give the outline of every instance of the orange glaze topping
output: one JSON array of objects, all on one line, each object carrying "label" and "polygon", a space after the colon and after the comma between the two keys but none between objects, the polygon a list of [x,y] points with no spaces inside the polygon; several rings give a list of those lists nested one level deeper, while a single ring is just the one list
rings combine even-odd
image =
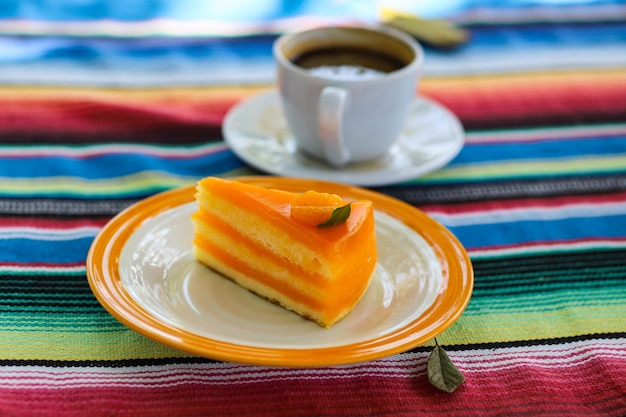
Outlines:
[{"label": "orange glaze topping", "polygon": [[[218,180],[210,183],[210,191],[253,214],[281,229],[295,240],[319,252],[325,257],[336,258],[342,255],[338,250],[343,246],[345,241],[359,228],[367,213],[373,209],[372,203],[368,201],[352,202],[351,207],[351,214],[346,222],[332,227],[318,228],[316,223],[297,221],[291,215],[292,201],[301,194],[272,189],[267,189],[244,183],[233,181]],[[341,206],[349,202],[339,199]],[[328,212],[324,220],[331,216]],[[203,187],[204,179],[200,184]]]}]

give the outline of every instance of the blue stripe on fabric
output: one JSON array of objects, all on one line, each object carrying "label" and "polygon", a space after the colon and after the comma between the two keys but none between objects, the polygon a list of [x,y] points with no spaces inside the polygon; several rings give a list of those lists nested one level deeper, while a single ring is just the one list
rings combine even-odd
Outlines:
[{"label": "blue stripe on fabric", "polygon": [[[626,214],[609,216],[561,219],[544,221],[524,221],[447,227],[461,242],[467,249],[477,249],[498,246],[520,245],[532,243],[597,238],[626,238],[626,230],[621,226],[626,224]],[[58,241],[33,240],[20,238],[0,240],[0,262],[36,263],[40,262],[55,263],[70,263],[83,262],[93,240],[92,236],[83,238]]]},{"label": "blue stripe on fabric", "polygon": [[[32,60],[39,62],[60,62],[79,60],[84,64],[99,62],[114,66],[121,65],[131,65],[135,62],[147,63],[170,62],[174,59],[183,62],[187,60],[222,60],[226,62],[266,61],[273,62],[272,45],[277,35],[269,35],[193,38],[187,37],[174,37],[130,39],[61,37],[29,38],[6,36],[0,39],[0,63],[28,62]],[[529,50],[540,47],[592,47],[596,45],[620,45],[626,42],[626,22],[613,22],[598,24],[577,24],[498,26],[478,26],[469,28],[473,40],[456,51],[429,50],[429,56],[455,56],[486,52],[491,49],[512,48],[518,51],[524,49]]]},{"label": "blue stripe on fabric", "polygon": [[79,60],[85,64],[92,64],[96,62],[115,62],[119,65],[128,65],[134,62],[142,63],[151,62],[193,59],[216,60],[252,60],[261,57],[267,60],[272,60],[272,45],[277,35],[256,35],[224,38],[220,37],[194,38],[132,38],[123,40],[112,38],[79,38],[63,37],[27,38],[11,36],[0,37],[0,62],[26,62],[33,60],[44,62]]},{"label": "blue stripe on fabric", "polygon": [[502,223],[481,224],[447,227],[457,237],[466,248],[476,249],[500,246],[517,245],[542,242],[599,238],[626,238],[626,231],[623,226],[626,225],[626,214],[600,217],[573,218],[539,221],[541,220],[513,221]]},{"label": "blue stripe on fabric", "polygon": [[85,261],[90,246],[94,237],[86,237],[77,239],[48,241],[49,240],[38,240],[18,238],[14,239],[6,239],[0,240],[0,262],[37,263],[81,263]]},{"label": "blue stripe on fabric", "polygon": [[[217,173],[227,172],[241,167],[245,164],[229,150],[193,158],[171,159],[145,154],[118,154],[100,155],[87,158],[77,158],[61,156],[43,156],[16,158],[0,157],[0,176],[7,177],[35,178],[45,176],[71,176],[89,179],[112,178],[128,175],[143,171],[160,171],[187,177],[202,177]],[[467,144],[450,165],[473,163],[549,158],[554,159],[578,156],[593,155],[597,156],[626,154],[626,136],[568,140],[552,140],[540,142],[510,143]]]},{"label": "blue stripe on fabric", "polygon": [[59,156],[48,157],[42,156],[14,158],[0,157],[0,177],[29,178],[34,178],[46,176],[69,176],[88,179],[113,178],[132,174],[143,171],[159,171],[187,177],[202,177],[230,171],[241,167],[245,164],[229,150],[198,157],[197,158],[173,159],[164,158],[159,156],[135,154],[115,154],[95,156],[87,158],[78,158]]},{"label": "blue stripe on fabric", "polygon": [[191,21],[207,19],[240,23],[261,22],[271,23],[281,19],[305,15],[326,15],[337,18],[342,16],[346,18],[376,18],[376,7],[363,7],[362,1],[352,0],[337,1],[333,0],[304,0],[285,2],[262,0],[249,1],[244,3],[238,2],[195,0],[135,0],[130,3],[126,0],[63,2],[47,0],[30,0],[27,7],[19,7],[21,0],[4,0],[0,5],[0,17],[7,18],[31,19],[49,21],[92,21],[102,19],[108,19],[126,21],[138,21],[157,18],[164,18]]},{"label": "blue stripe on fabric", "polygon": [[596,156],[626,154],[626,136],[616,136],[614,137],[607,137],[569,140],[554,140],[507,143],[467,143],[452,163],[458,164],[532,159],[553,159],[591,155]]},{"label": "blue stripe on fabric", "polygon": [[529,24],[517,26],[503,25],[470,26],[472,41],[468,46],[477,48],[509,46],[513,48],[549,45],[576,45],[580,46],[613,43],[623,43],[626,39],[626,24],[622,22],[604,23],[568,24],[569,23]]},{"label": "blue stripe on fabric", "polygon": [[[80,2],[74,1],[31,0],[27,2],[20,0],[5,0],[0,3],[0,17],[7,19],[30,19],[48,21],[92,21],[102,19],[126,21],[139,21],[157,18],[163,18],[190,21],[201,19],[210,19],[233,22],[263,22],[270,23],[282,19],[306,15],[313,16],[327,16],[369,20],[376,19],[378,9],[371,3],[358,0],[306,0],[292,1],[258,0],[246,3],[244,8],[240,2],[229,2],[198,0],[181,1],[177,0],[135,0],[131,2],[118,0]],[[582,0],[557,2],[542,0],[448,0],[440,0],[436,2],[414,1],[387,2],[389,7],[398,7],[402,10],[426,17],[443,17],[456,14],[476,8],[497,10],[501,9],[505,11],[511,8],[523,9],[531,7],[552,6],[553,9],[561,5],[565,11],[568,6],[618,5],[623,4],[624,0]]]}]

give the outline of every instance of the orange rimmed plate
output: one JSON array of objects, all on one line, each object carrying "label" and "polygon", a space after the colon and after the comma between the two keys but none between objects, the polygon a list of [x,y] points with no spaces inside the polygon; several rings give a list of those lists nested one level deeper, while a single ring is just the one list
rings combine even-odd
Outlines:
[{"label": "orange rimmed plate", "polygon": [[350,314],[330,329],[325,329],[250,293],[195,261],[192,254],[193,228],[189,217],[196,209],[194,186],[167,191],[138,202],[112,219],[94,240],[87,259],[87,274],[91,288],[102,305],[118,320],[130,328],[158,342],[194,354],[214,359],[260,365],[307,367],[335,365],[366,361],[406,351],[435,337],[451,325],[462,314],[470,299],[473,286],[473,270],[467,253],[455,237],[446,228],[424,213],[410,205],[386,195],[354,186],[315,180],[261,176],[236,178],[259,186],[297,192],[313,190],[338,194],[347,199],[366,199],[374,201],[378,250],[378,263],[370,285],[364,297]]}]

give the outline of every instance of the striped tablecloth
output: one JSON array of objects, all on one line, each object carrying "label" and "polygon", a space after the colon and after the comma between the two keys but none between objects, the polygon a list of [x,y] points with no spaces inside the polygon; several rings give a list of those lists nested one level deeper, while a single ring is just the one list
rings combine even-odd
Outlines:
[{"label": "striped tablecloth", "polygon": [[626,6],[617,1],[591,6],[468,9],[452,17],[472,33],[469,44],[448,52],[429,48],[419,93],[445,105],[459,117],[467,132],[465,148],[447,167],[424,177],[376,189],[413,204],[449,228],[469,251],[475,272],[475,289],[467,310],[438,340],[467,380],[451,395],[429,385],[425,364],[433,342],[404,353],[369,362],[325,368],[294,369],[219,362],[197,357],[161,345],[121,325],[97,302],[86,280],[85,263],[88,247],[106,222],[127,206],[157,192],[189,184],[204,176],[258,174],[230,152],[221,135],[222,118],[234,104],[273,85],[271,46],[276,34],[224,36],[187,34],[150,37],[122,31],[123,36],[100,36],[96,33],[35,36],[50,28],[15,20],[0,35],[0,221],[0,416],[409,416],[622,416],[626,415]]}]

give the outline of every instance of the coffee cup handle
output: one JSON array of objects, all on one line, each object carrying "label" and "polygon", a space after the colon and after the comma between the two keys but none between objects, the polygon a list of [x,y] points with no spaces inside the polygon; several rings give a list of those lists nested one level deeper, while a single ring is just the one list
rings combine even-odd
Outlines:
[{"label": "coffee cup handle", "polygon": [[325,157],[328,163],[335,167],[341,167],[346,165],[350,159],[350,155],[344,143],[342,132],[342,127],[345,110],[349,103],[349,96],[347,90],[337,87],[329,86],[324,88],[320,94],[318,105],[318,129]]}]

